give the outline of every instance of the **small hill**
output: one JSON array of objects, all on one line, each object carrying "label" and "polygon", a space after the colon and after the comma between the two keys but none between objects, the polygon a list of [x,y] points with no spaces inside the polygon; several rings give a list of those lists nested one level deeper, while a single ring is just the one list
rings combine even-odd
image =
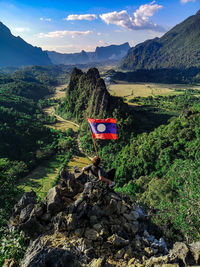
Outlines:
[{"label": "small hill", "polygon": [[37,47],[34,47],[23,40],[22,38],[13,36],[10,30],[4,24],[0,22],[0,67],[24,66],[31,65],[50,65],[52,64],[46,52],[42,51],[42,49]]},{"label": "small hill", "polygon": [[178,68],[180,69],[194,67],[200,67],[200,13],[199,11],[194,15],[189,17],[184,21],[173,28],[160,38],[156,38],[151,40],[148,40],[132,48],[128,53],[126,57],[122,60],[121,65],[122,69],[136,70],[141,69],[150,69],[173,68]]},{"label": "small hill", "polygon": [[96,52],[86,52],[83,50],[79,53],[66,54],[58,53],[54,51],[47,51],[47,53],[53,64],[85,64],[91,62],[99,62],[113,60],[121,60],[126,54],[130,48],[129,44],[127,43],[123,43],[125,44],[117,45],[112,45],[104,47],[97,47],[95,51]]}]

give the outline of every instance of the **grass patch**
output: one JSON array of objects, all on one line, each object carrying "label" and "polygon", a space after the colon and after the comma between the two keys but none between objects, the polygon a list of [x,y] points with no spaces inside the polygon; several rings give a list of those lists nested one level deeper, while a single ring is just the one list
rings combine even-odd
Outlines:
[{"label": "grass patch", "polygon": [[91,160],[90,160],[85,156],[75,156],[69,161],[68,166],[69,171],[71,171],[72,173],[74,166],[78,166],[79,168],[80,169],[81,169],[86,166],[91,164]]},{"label": "grass patch", "polygon": [[66,154],[61,154],[59,155],[54,156],[49,160],[44,162],[32,171],[25,177],[21,180],[19,182],[17,186],[17,187],[22,190],[19,191],[27,192],[31,190],[29,189],[33,189],[37,194],[37,195],[43,199],[46,195],[48,191],[54,184],[54,182],[56,178],[59,173],[60,168],[62,167],[64,163],[66,158]]},{"label": "grass patch", "polygon": [[133,83],[117,82],[119,83],[110,85],[108,89],[111,95],[119,96],[121,97],[125,97],[127,101],[134,97],[139,97],[158,96],[164,96],[182,94],[186,89],[199,90],[200,90],[200,86],[195,86],[183,84],[169,84],[149,83]]}]

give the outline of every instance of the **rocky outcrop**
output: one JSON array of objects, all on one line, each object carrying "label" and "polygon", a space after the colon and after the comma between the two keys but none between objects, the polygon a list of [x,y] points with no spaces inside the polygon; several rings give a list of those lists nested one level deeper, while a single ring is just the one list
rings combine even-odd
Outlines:
[{"label": "rocky outcrop", "polygon": [[66,94],[66,98],[64,102],[59,106],[59,112],[64,112],[69,114],[78,121],[83,122],[81,121],[87,117],[100,116],[102,117],[105,114],[109,114],[111,102],[111,98],[112,98],[106,88],[104,80],[100,78],[99,71],[95,68],[89,69],[87,73],[83,73],[80,69],[74,68],[71,75],[70,80]]},{"label": "rocky outcrop", "polygon": [[126,197],[122,196],[111,189],[101,182],[94,182],[90,184],[87,194],[81,194],[80,191],[85,181],[85,176],[76,171],[74,176],[71,174],[57,187],[50,189],[47,199],[46,204],[40,205],[36,202],[36,194],[32,191],[25,194],[13,210],[13,215],[10,224],[14,228],[22,230],[25,234],[31,238],[30,245],[21,264],[22,267],[51,266],[131,266],[171,266],[167,264],[175,266],[188,266],[188,264],[199,264],[200,242],[194,243],[189,245],[179,242],[175,243],[173,249],[168,252],[166,244],[162,237],[157,238],[151,233],[149,233],[149,224],[147,217],[142,208],[133,203]]}]

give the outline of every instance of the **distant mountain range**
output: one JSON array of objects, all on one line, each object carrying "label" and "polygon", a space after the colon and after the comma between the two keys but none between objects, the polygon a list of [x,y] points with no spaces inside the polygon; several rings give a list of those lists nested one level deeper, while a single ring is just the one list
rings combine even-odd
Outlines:
[{"label": "distant mountain range", "polygon": [[24,66],[31,65],[48,65],[52,64],[46,52],[42,51],[42,49],[37,47],[33,47],[33,46],[25,42],[22,38],[13,36],[10,30],[4,24],[0,22],[0,67]]},{"label": "distant mountain range", "polygon": [[99,62],[113,60],[121,60],[127,53],[130,48],[129,43],[125,43],[120,45],[112,45],[104,47],[97,47],[95,51],[96,52],[85,52],[83,49],[80,53],[64,54],[52,51],[46,51],[53,64],[66,64],[64,65],[73,64],[85,64],[91,62]]},{"label": "distant mountain range", "polygon": [[99,62],[113,60],[121,60],[127,53],[130,48],[129,44],[125,43],[121,45],[112,45],[105,47],[97,47],[95,52],[87,52],[83,51],[79,53],[67,54],[58,53],[53,51],[42,51],[42,49],[38,47],[33,46],[24,41],[21,37],[17,37],[13,36],[9,28],[5,26],[1,21],[0,24],[0,67],[13,67],[33,65],[42,65],[61,64],[70,65],[81,64],[85,64],[93,62]]},{"label": "distant mountain range", "polygon": [[130,70],[134,71],[140,69],[152,69],[173,68],[177,68],[181,69],[193,67],[200,67],[200,10],[194,15],[189,17],[184,21],[173,28],[165,34],[161,38],[157,38],[143,42],[134,47],[130,49],[126,57],[122,60],[121,64],[121,68]]}]

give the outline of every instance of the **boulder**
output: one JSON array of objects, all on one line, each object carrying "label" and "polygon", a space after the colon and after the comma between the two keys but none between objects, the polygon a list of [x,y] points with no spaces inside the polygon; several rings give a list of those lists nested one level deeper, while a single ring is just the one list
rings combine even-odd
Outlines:
[{"label": "boulder", "polygon": [[87,228],[84,234],[85,237],[90,240],[97,241],[98,240],[102,240],[102,238],[96,230],[94,229]]},{"label": "boulder", "polygon": [[62,205],[62,201],[58,187],[54,187],[52,188],[48,191],[47,198],[47,212],[52,214],[54,215],[62,210],[63,206]]},{"label": "boulder", "polygon": [[194,242],[196,243],[191,243],[189,246],[191,252],[194,258],[196,264],[200,264],[199,260],[200,252],[200,242]]},{"label": "boulder", "polygon": [[182,260],[182,261],[186,266],[186,258],[189,251],[189,250],[186,244],[182,242],[176,242],[173,247],[173,249],[169,252],[170,256],[170,259],[173,260],[178,259]]},{"label": "boulder", "polygon": [[20,214],[22,210],[30,204],[34,205],[35,203],[36,205],[36,199],[37,197],[35,192],[31,189],[29,192],[25,193],[19,201],[14,207],[12,211],[12,217],[16,217],[15,216]]},{"label": "boulder", "polygon": [[42,244],[41,240],[39,238],[32,242],[32,243],[29,247],[25,255],[23,260],[20,265],[20,267],[45,267],[49,266],[60,267],[81,267],[81,266],[76,257],[70,250],[64,250],[64,249],[48,247]]},{"label": "boulder", "polygon": [[39,235],[45,231],[45,228],[40,224],[36,218],[36,217],[32,216],[34,217],[29,217],[29,219],[24,223],[19,225],[18,228],[19,230],[24,232],[26,236],[30,237],[31,238],[35,238]]},{"label": "boulder", "polygon": [[117,234],[114,234],[108,238],[107,241],[109,243],[110,243],[116,248],[124,247],[128,245],[129,244],[129,240],[125,240],[124,238],[118,236]]},{"label": "boulder", "polygon": [[19,218],[22,223],[28,220],[30,216],[33,209],[34,209],[34,205],[32,202],[30,205],[29,203],[26,207],[21,210]]}]

